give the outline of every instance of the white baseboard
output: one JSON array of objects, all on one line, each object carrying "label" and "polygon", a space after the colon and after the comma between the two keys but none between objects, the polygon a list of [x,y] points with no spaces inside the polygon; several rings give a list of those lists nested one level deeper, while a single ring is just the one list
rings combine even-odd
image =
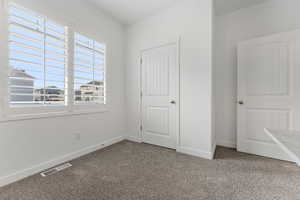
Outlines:
[{"label": "white baseboard", "polygon": [[206,159],[212,160],[214,155],[214,152],[209,152],[200,150],[187,147],[178,147],[176,151],[180,153],[181,153],[194,156]]},{"label": "white baseboard", "polygon": [[120,136],[103,142],[99,144],[85,148],[75,152],[70,153],[52,160],[42,163],[27,169],[20,171],[17,172],[4,177],[0,177],[0,187],[4,186],[23,179],[30,176],[38,173],[42,171],[58,165],[69,161],[98,150],[116,143],[120,142],[124,140],[124,136]]},{"label": "white baseboard", "polygon": [[[0,177],[0,187],[4,186],[23,179],[30,176],[38,173],[42,171],[50,168],[77,158],[90,153],[101,149],[122,141],[127,140],[135,142],[140,143],[142,142],[141,138],[131,136],[127,136],[127,137],[120,136],[103,142],[99,144],[85,148],[75,152],[70,153],[52,160],[48,161],[45,162],[24,170],[19,171],[4,177]],[[177,152],[194,156],[211,160],[213,158],[215,151],[216,145],[214,145],[212,151],[212,152],[201,151],[201,150],[191,148],[187,147],[178,147]]]},{"label": "white baseboard", "polygon": [[133,142],[142,143],[142,139],[138,137],[132,136],[128,136],[124,138],[126,139],[124,140],[132,141]]},{"label": "white baseboard", "polygon": [[229,141],[217,141],[217,145],[220,146],[231,148],[236,148],[237,146],[235,142]]}]

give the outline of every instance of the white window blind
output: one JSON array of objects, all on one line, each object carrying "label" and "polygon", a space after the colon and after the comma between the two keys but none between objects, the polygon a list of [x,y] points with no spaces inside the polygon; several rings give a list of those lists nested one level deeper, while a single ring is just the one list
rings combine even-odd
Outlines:
[{"label": "white window blind", "polygon": [[82,35],[75,33],[75,41],[74,64],[74,100],[75,104],[88,104],[92,103],[105,104],[106,102],[105,95],[105,45],[97,42]]},{"label": "white window blind", "polygon": [[47,18],[22,7],[13,4],[9,4],[9,64],[10,68],[9,77],[9,101],[11,106],[24,106],[47,105],[65,105],[67,92],[66,76],[67,60],[67,28],[52,21]]}]

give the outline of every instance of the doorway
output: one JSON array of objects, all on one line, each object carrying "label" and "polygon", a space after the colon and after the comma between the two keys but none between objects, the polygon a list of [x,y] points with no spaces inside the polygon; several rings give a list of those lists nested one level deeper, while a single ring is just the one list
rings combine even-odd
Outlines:
[{"label": "doorway", "polygon": [[239,46],[238,65],[238,94],[239,98],[238,105],[238,126],[237,130],[238,136],[237,146],[239,151],[274,158],[285,160],[291,160],[289,156],[277,146],[265,132],[264,128],[279,130],[300,129],[300,83],[299,79],[300,69],[299,67],[300,61],[299,57],[300,53],[300,31],[293,31],[260,38],[241,43]]},{"label": "doorway", "polygon": [[142,141],[145,143],[176,149],[178,141],[179,129],[179,110],[180,106],[179,89],[180,86],[179,79],[178,46],[175,42],[170,44],[161,46],[145,50],[141,52],[141,125]]}]

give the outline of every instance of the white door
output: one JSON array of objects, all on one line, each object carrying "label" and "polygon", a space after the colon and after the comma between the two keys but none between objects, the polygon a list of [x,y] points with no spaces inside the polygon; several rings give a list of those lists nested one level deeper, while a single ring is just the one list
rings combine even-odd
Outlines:
[{"label": "white door", "polygon": [[142,134],[143,142],[161,146],[175,149],[177,142],[177,136],[179,129],[179,69],[177,61],[177,45],[175,44],[147,50],[142,52],[142,64],[141,66],[142,82]]},{"label": "white door", "polygon": [[293,129],[300,130],[300,30],[291,32],[282,33],[241,43],[238,50],[238,126],[237,130],[238,134],[237,146],[239,151],[249,153],[285,160],[290,160],[287,154],[282,151],[278,146],[274,144],[264,131],[264,128],[278,129],[282,130]]}]

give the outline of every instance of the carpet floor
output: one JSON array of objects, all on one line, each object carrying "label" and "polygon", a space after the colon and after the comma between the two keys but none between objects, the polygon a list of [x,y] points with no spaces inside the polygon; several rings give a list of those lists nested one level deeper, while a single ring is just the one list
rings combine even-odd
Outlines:
[{"label": "carpet floor", "polygon": [[0,200],[7,200],[300,200],[300,169],[295,164],[241,153],[225,148],[217,148],[216,159],[212,161],[177,153],[172,150],[145,144],[139,144],[125,141],[72,161],[73,167],[59,173],[43,178],[38,174],[0,189]]}]

